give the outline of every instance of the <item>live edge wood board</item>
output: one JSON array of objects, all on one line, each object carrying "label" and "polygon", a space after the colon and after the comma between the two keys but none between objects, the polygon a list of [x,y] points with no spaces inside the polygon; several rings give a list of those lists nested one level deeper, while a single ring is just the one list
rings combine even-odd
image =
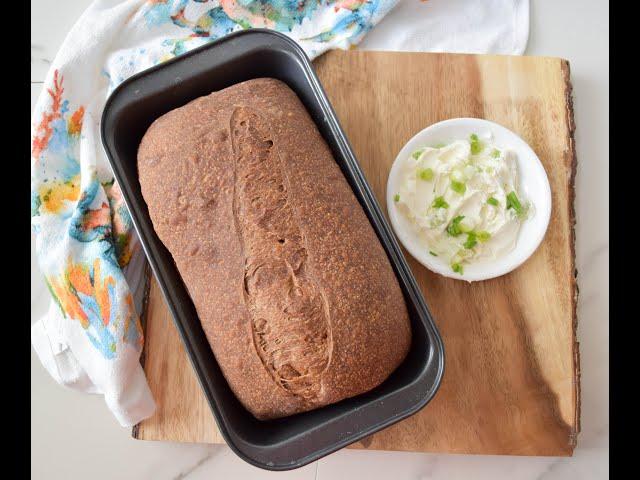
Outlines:
[{"label": "live edge wood board", "polygon": [[[497,279],[471,284],[434,275],[406,254],[443,337],[446,353],[445,375],[438,394],[428,406],[414,416],[349,447],[388,450],[488,454],[571,456],[580,429],[579,354],[576,333],[577,292],[574,247],[574,178],[576,166],[571,88],[568,62],[554,58],[350,51],[330,51],[315,62],[316,70],[381,206],[385,209],[385,186],[389,169],[398,151],[416,132],[437,121],[455,117],[476,117],[489,119],[516,131],[535,150],[546,170],[552,190],[552,214],[545,240],[531,258],[517,270]],[[143,364],[158,407],[154,416],[134,427],[133,436],[138,439],[218,443],[223,442],[178,336],[155,279],[151,280],[145,317],[146,337]]]}]

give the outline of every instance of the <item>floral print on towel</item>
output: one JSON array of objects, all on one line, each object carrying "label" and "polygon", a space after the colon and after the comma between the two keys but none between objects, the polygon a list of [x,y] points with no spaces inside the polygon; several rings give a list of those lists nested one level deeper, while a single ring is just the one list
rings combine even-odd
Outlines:
[{"label": "floral print on towel", "polygon": [[130,293],[121,270],[130,260],[133,231],[129,214],[122,201],[121,193],[112,179],[104,184],[99,181],[95,168],[87,165],[83,171],[80,156],[80,146],[85,108],[81,105],[72,108],[70,101],[65,97],[64,77],[55,70],[51,87],[46,90],[49,100],[42,109],[35,127],[32,142],[32,197],[31,204],[32,224],[37,236],[40,260],[45,266],[45,279],[53,298],[65,317],[79,322],[92,345],[106,358],[115,358],[119,343],[126,343],[139,350],[143,341],[142,333]]}]

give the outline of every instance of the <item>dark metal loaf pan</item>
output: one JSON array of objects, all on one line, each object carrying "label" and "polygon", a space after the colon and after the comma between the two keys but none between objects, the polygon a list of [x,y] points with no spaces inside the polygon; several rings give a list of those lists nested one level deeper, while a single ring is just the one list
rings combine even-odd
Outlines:
[{"label": "dark metal loaf pan", "polygon": [[[133,76],[118,87],[107,101],[102,118],[101,131],[103,144],[123,193],[144,249],[168,304],[195,371],[223,436],[230,447],[242,458],[253,465],[270,470],[286,470],[300,467],[407,417],[424,407],[438,390],[444,367],[444,353],[441,339],[414,278],[361,170],[309,61],[301,48],[286,36],[270,31],[256,29],[233,34]],[[237,400],[222,374],[206,339],[194,307],[170,254],[155,233],[139,186],[136,162],[138,145],[150,124],[165,113],[199,97],[242,81],[259,77],[274,77],[284,82],[297,93],[318,127],[372,224],[388,256],[400,283],[410,316],[413,338],[410,353],[401,366],[379,387],[365,394],[309,412],[271,421],[257,421]]]}]

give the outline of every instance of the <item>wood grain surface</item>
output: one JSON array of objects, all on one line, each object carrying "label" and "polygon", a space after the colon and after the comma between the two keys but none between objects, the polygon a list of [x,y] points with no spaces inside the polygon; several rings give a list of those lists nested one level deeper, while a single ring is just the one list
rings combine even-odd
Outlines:
[{"label": "wood grain surface", "polygon": [[[458,453],[571,456],[579,430],[579,355],[576,337],[576,307],[577,293],[574,246],[574,179],[576,164],[573,136],[574,127],[568,62],[555,58],[352,51],[330,51],[315,62],[317,72],[382,208],[385,212],[385,186],[391,163],[406,141],[421,129],[437,121],[455,117],[477,117],[495,121],[517,132],[541,158],[552,187],[552,214],[546,237],[534,255],[516,271],[496,279],[470,284],[431,273],[406,254],[445,342],[446,368],[441,388],[432,402],[416,415],[354,444],[350,448]],[[135,427],[132,435],[139,439],[218,443],[222,441],[156,283],[152,278],[146,314],[145,370],[159,407],[156,414]]]}]

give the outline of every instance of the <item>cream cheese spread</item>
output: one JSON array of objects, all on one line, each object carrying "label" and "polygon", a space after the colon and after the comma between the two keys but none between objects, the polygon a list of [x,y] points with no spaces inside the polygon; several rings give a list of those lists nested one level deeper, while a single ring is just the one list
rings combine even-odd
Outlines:
[{"label": "cream cheese spread", "polygon": [[419,148],[403,161],[400,172],[398,189],[394,197],[399,212],[408,218],[426,249],[434,256],[443,257],[455,273],[464,274],[464,265],[477,261],[494,259],[511,251],[515,248],[521,223],[533,214],[533,207],[518,190],[519,183],[516,153],[495,145],[490,134],[480,136],[473,134],[467,139],[454,141],[450,144]]}]

